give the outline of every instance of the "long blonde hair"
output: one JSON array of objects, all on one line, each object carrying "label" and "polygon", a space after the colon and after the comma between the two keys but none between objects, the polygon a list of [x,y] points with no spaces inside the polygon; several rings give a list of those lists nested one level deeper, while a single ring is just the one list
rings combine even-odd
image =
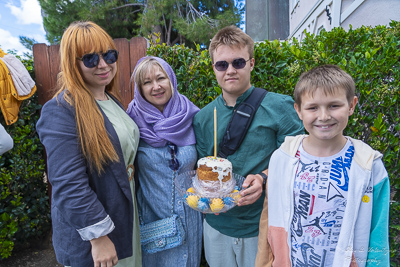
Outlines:
[{"label": "long blonde hair", "polygon": [[[104,165],[110,162],[119,160],[118,155],[109,137],[104,124],[104,119],[93,95],[86,85],[79,70],[78,63],[78,58],[81,58],[85,54],[116,49],[115,45],[112,39],[103,29],[93,22],[74,22],[66,29],[62,37],[60,45],[61,71],[58,76],[57,83],[59,89],[55,95],[55,97],[65,90],[64,98],[69,104],[75,108],[76,114],[76,125],[82,152],[89,163],[91,170],[95,170],[100,174],[104,169]],[[118,79],[119,69],[118,66],[114,79],[106,87],[107,92],[120,100],[118,89]]]}]

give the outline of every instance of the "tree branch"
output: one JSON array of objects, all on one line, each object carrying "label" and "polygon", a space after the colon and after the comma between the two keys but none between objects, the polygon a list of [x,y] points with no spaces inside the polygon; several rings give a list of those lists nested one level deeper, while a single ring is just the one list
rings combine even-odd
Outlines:
[{"label": "tree branch", "polygon": [[168,30],[167,45],[171,45],[170,38],[171,40],[172,25],[172,21],[173,23],[172,19],[170,19],[169,24]]},{"label": "tree branch", "polygon": [[119,9],[132,6],[146,6],[145,4],[137,3],[129,3],[131,4],[127,4],[113,8],[111,9],[114,10]]},{"label": "tree branch", "polygon": [[180,35],[177,36],[179,37],[177,37],[171,42],[171,46],[175,45],[180,39]]}]

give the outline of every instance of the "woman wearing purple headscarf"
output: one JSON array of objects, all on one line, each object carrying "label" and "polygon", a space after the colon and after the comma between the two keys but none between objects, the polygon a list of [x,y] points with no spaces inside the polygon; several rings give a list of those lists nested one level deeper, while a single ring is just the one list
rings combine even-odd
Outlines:
[{"label": "woman wearing purple headscarf", "polygon": [[[139,60],[132,75],[135,82],[135,97],[129,105],[127,112],[140,128],[140,141],[137,153],[137,173],[140,185],[137,193],[143,255],[142,260],[144,267],[163,266],[200,266],[202,240],[202,215],[184,204],[174,188],[174,180],[177,175],[194,169],[197,159],[196,142],[192,124],[193,117],[199,110],[195,105],[177,91],[177,82],[176,77],[170,65],[159,57],[145,57]],[[170,230],[166,225],[170,218],[175,218],[172,226],[182,230],[179,240],[164,238],[156,238],[154,242],[149,244],[144,240],[152,240],[150,234],[144,230],[150,226],[157,229],[154,233],[160,233],[166,229]]]}]

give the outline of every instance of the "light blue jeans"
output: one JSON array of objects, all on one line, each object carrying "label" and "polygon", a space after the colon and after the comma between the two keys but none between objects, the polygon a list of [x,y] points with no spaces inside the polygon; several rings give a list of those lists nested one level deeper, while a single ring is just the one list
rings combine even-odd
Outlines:
[{"label": "light blue jeans", "polygon": [[204,242],[205,256],[210,267],[223,267],[227,266],[232,267],[254,267],[258,245],[258,236],[249,238],[237,238],[228,236],[221,233],[213,228],[204,220],[203,228]]}]

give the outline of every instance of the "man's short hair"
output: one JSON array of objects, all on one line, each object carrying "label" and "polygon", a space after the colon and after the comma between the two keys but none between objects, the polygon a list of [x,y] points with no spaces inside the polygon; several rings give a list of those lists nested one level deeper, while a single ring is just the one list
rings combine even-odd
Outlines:
[{"label": "man's short hair", "polygon": [[323,90],[325,95],[332,95],[336,90],[341,89],[345,90],[347,101],[348,99],[349,104],[353,99],[355,95],[355,84],[351,76],[339,67],[335,65],[323,65],[314,68],[302,74],[301,75],[295,87],[294,94],[294,99],[296,104],[300,107],[301,105],[301,97],[306,94],[313,96],[316,90]]},{"label": "man's short hair", "polygon": [[252,38],[241,30],[241,29],[233,25],[225,27],[218,31],[212,39],[209,47],[209,51],[213,64],[214,62],[213,55],[215,51],[219,46],[224,45],[231,47],[235,46],[240,48],[247,47],[249,54],[250,58],[253,58],[254,50],[254,42]]}]

